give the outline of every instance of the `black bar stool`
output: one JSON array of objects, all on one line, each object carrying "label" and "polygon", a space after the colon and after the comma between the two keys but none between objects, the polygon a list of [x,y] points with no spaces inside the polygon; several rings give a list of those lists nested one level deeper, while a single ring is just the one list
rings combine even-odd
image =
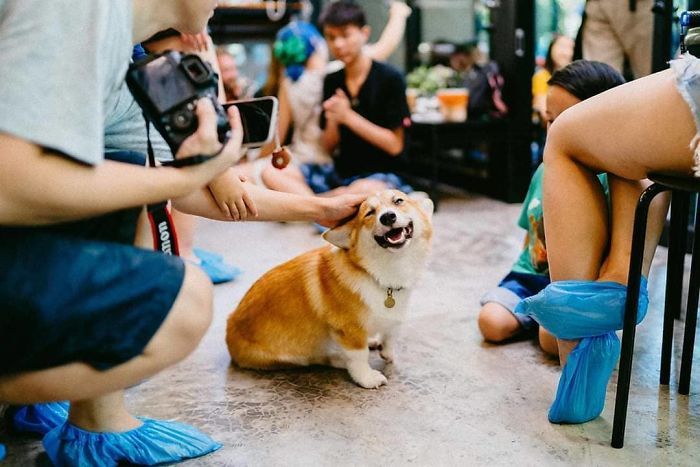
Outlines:
[{"label": "black bar stool", "polygon": [[[682,174],[655,173],[648,176],[654,183],[645,190],[640,197],[635,214],[622,340],[611,446],[618,448],[623,448],[629,394],[639,293],[649,206],[654,197],[664,191],[672,191],[671,209],[666,286],[660,373],[660,384],[669,384],[672,352],[674,318],[680,316],[689,209],[689,203],[691,194],[700,192],[700,178]],[[694,235],[690,277],[679,385],[679,393],[687,395],[689,391],[698,303],[698,292],[700,288],[700,235]],[[696,210],[696,228],[700,227],[698,220],[699,204]]]}]

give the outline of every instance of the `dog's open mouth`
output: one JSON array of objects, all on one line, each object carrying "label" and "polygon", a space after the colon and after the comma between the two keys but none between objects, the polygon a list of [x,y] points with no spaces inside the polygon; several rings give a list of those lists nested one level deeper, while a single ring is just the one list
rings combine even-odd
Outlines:
[{"label": "dog's open mouth", "polygon": [[374,237],[376,242],[383,248],[400,248],[405,245],[407,241],[411,239],[413,234],[413,223],[409,222],[407,226],[398,228],[394,228],[390,230],[383,235]]}]

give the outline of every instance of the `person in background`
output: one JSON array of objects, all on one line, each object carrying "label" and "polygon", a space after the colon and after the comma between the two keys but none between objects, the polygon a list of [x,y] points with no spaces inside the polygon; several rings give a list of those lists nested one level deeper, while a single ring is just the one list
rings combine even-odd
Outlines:
[{"label": "person in background", "polygon": [[364,48],[370,32],[364,12],[357,4],[346,1],[338,1],[327,5],[319,19],[323,27],[324,36],[333,55],[344,64],[344,68],[326,76],[323,88],[323,111],[321,118],[324,146],[329,153],[337,152],[334,161],[334,172],[327,177],[330,193],[373,193],[382,189],[393,188],[409,193],[413,190],[395,174],[405,150],[405,128],[410,125],[410,114],[406,99],[406,86],[402,74],[389,65],[375,61],[366,52]]},{"label": "person in background", "polygon": [[[282,170],[273,169],[264,158],[240,167],[240,171],[258,184],[277,190],[303,194],[323,193],[331,190],[327,179],[333,172],[333,160],[321,140],[320,116],[322,111],[323,81],[330,70],[337,70],[345,66],[339,61],[329,63],[327,46],[321,35],[312,24],[300,21],[293,21],[279,31],[273,49],[273,62],[282,65],[284,75],[280,81],[278,94],[280,106],[279,121],[279,140],[285,141],[290,128],[294,128],[289,149],[293,156],[292,164]],[[389,20],[378,41],[364,46],[364,51],[375,60],[386,60],[400,42],[405,29],[406,19],[412,10],[403,2],[393,1],[389,10]],[[269,150],[262,150],[263,154],[269,154]]]},{"label": "person in background", "polygon": [[[518,223],[527,232],[525,238],[522,252],[510,271],[502,280],[497,288],[486,293],[481,300],[482,307],[478,317],[478,324],[481,334],[487,342],[502,343],[521,335],[537,329],[537,324],[532,317],[514,313],[516,307],[523,299],[537,294],[550,283],[542,207],[542,183],[544,166],[540,165],[533,175]],[[547,124],[551,125],[565,110],[593,96],[624,83],[622,75],[608,65],[598,62],[579,60],[555,72],[548,82],[546,114]],[[538,328],[540,346],[546,352],[552,355],[559,355],[556,340],[543,326]],[[600,176],[600,183],[607,188],[607,177]]]},{"label": "person in background", "polygon": [[601,61],[610,65],[623,74],[624,63],[628,61],[632,74],[632,78],[640,78],[651,73],[653,30],[654,25],[653,0],[587,0],[585,8],[586,19],[582,28],[582,51],[584,59]]},{"label": "person in background", "polygon": [[555,34],[550,43],[545,59],[544,66],[535,72],[532,79],[533,108],[542,125],[546,125],[547,84],[553,73],[571,63],[573,57],[574,41],[565,35]]},{"label": "person in background", "polygon": [[223,85],[225,96],[225,101],[229,101],[252,98],[254,94],[253,83],[245,77],[240,75],[235,57],[222,46],[216,48],[216,57],[220,73],[220,78]]}]

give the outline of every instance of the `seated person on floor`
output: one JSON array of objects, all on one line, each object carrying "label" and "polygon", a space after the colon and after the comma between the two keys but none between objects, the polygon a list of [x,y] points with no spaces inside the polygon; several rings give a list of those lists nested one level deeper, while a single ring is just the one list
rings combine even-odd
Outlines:
[{"label": "seated person on floor", "polygon": [[325,174],[327,187],[313,187],[331,193],[373,193],[390,187],[406,192],[413,191],[395,174],[405,149],[405,128],[410,125],[410,112],[407,105],[405,81],[400,73],[389,65],[373,61],[364,51],[363,47],[370,34],[363,10],[354,3],[339,1],[326,6],[320,18],[325,38],[333,55],[345,65],[343,69],[327,75],[324,81],[323,101],[323,112],[321,118],[324,145],[329,152],[336,152],[334,159],[335,171]]},{"label": "seated person on floor", "polygon": [[[329,72],[337,70],[343,66],[342,62],[336,61],[329,63],[327,46],[320,33],[312,24],[301,21],[293,21],[278,32],[273,49],[273,62],[283,64],[284,76],[281,81],[278,92],[280,106],[279,117],[279,139],[283,142],[291,125],[293,132],[289,148],[293,157],[293,164],[282,170],[273,169],[264,157],[247,164],[240,164],[236,170],[258,183],[276,190],[305,194],[321,193],[328,190],[327,175],[333,171],[333,160],[322,140],[323,131],[320,126],[323,98],[323,82]],[[363,52],[374,60],[383,61],[395,50],[403,36],[406,19],[412,10],[404,3],[395,1],[390,5],[388,22],[378,41],[363,47]],[[260,152],[269,154],[269,147]]]},{"label": "seated person on floor", "polygon": [[[479,328],[485,340],[495,343],[503,342],[527,332],[537,330],[537,324],[531,317],[512,313],[520,301],[538,293],[550,283],[542,210],[542,180],[545,167],[541,164],[533,175],[518,223],[527,232],[524,241],[523,250],[509,273],[503,278],[498,287],[486,293],[482,298],[478,321]],[[545,114],[549,125],[566,109],[592,96],[624,83],[623,76],[607,64],[581,60],[573,63],[554,73],[548,83],[548,88]],[[558,355],[556,340],[541,326],[538,331],[540,346],[549,354]],[[601,176],[600,181],[607,191],[607,177]]]}]

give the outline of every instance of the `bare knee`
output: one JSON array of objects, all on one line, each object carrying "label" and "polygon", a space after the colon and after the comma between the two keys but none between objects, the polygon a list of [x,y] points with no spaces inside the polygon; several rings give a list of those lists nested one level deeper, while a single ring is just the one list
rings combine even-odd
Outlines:
[{"label": "bare knee", "polygon": [[357,194],[361,194],[372,195],[380,191],[382,191],[388,188],[388,186],[385,182],[377,180],[369,179],[360,179],[355,181],[348,186],[348,192]]},{"label": "bare knee", "polygon": [[478,321],[478,325],[481,333],[485,340],[491,342],[501,342],[513,336],[519,332],[520,328],[520,324],[512,313],[500,304],[491,302],[485,304],[479,312]]},{"label": "bare knee", "polygon": [[559,161],[562,157],[569,158],[570,155],[567,149],[567,143],[570,133],[570,119],[564,118],[566,114],[561,114],[550,126],[547,131],[547,138],[543,157],[543,161],[547,167],[547,165]]},{"label": "bare knee", "polygon": [[205,273],[195,266],[186,263],[185,277],[179,293],[167,317],[154,337],[144,351],[144,355],[161,360],[167,365],[174,363],[182,359],[194,350],[206,332],[211,323],[213,314],[212,291],[212,285]]}]

